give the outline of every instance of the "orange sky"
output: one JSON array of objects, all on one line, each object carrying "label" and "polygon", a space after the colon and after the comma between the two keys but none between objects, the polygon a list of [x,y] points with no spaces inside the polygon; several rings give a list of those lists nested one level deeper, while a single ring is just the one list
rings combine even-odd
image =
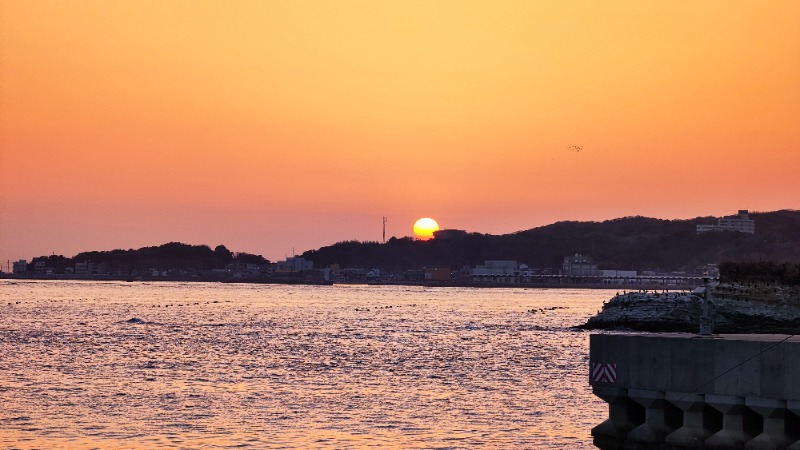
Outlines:
[{"label": "orange sky", "polygon": [[260,253],[272,260],[343,240],[380,240],[382,216],[388,216],[387,235],[410,236],[416,218],[435,217],[441,227],[502,234],[564,220],[601,220],[630,215],[676,218],[728,214],[740,210],[800,209],[800,1],[750,1],[396,1],[71,1],[1,0],[0,11],[0,257],[3,261],[54,253],[70,256],[82,250],[128,248],[179,241]]}]

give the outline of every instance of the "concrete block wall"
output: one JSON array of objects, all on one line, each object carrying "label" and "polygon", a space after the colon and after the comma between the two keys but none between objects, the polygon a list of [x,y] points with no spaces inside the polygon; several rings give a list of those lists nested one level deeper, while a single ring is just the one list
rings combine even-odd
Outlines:
[{"label": "concrete block wall", "polygon": [[688,334],[595,334],[590,337],[590,383],[595,394],[609,404],[609,418],[592,430],[595,446],[603,450],[634,449],[695,449],[800,450],[800,338],[781,335],[728,335],[704,337]]}]

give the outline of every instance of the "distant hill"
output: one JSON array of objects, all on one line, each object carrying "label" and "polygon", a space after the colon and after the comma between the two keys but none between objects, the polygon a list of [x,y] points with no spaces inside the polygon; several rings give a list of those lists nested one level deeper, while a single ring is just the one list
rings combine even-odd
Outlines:
[{"label": "distant hill", "polygon": [[56,273],[63,273],[68,268],[74,267],[76,263],[92,262],[98,264],[106,264],[111,270],[122,270],[127,273],[132,270],[147,269],[167,270],[175,268],[198,270],[208,270],[222,268],[231,263],[256,264],[266,264],[270,262],[261,256],[242,252],[236,253],[230,251],[223,244],[212,249],[205,245],[192,245],[176,242],[172,242],[158,246],[145,247],[138,249],[82,252],[70,258],[59,255],[43,256],[34,258],[28,265],[31,271],[36,262],[43,261],[47,267],[54,268]]},{"label": "distant hill", "polygon": [[[440,266],[455,268],[478,265],[489,259],[515,260],[539,269],[550,269],[554,274],[560,269],[564,256],[579,253],[589,256],[603,269],[670,271],[691,271],[699,266],[729,262],[755,262],[766,261],[800,263],[800,211],[783,210],[763,213],[749,213],[755,221],[756,235],[733,232],[711,232],[698,235],[695,228],[699,224],[716,224],[716,217],[701,217],[688,220],[665,220],[643,217],[626,217],[600,222],[567,221],[504,235],[494,235],[475,233],[454,233],[448,239],[438,238],[427,241],[416,241],[410,238],[391,238],[386,243],[347,241],[305,252],[302,256],[321,268],[336,264],[345,267],[400,269]],[[127,273],[139,269],[168,270],[178,268],[198,271],[222,268],[231,263],[264,265],[269,262],[261,256],[242,252],[235,253],[220,245],[213,249],[205,245],[191,245],[174,242],[163,245],[138,249],[83,252],[71,258],[57,255],[35,257],[27,268],[31,272],[36,262],[42,261],[59,274],[81,262],[105,263],[109,269]]]},{"label": "distant hill", "polygon": [[302,256],[313,261],[317,268],[339,263],[340,267],[363,267],[406,268],[426,266],[449,266],[455,268],[467,265],[473,266],[491,259],[511,259],[539,268],[560,269],[564,256],[579,253],[593,257],[599,268],[666,271],[687,271],[706,264],[718,264],[722,262],[747,262],[769,260],[781,262],[800,262],[800,210],[783,210],[773,212],[751,213],[749,217],[755,220],[756,235],[733,232],[711,232],[697,235],[696,224],[716,224],[717,217],[702,217],[686,220],[666,220],[643,217],[626,217],[600,222],[562,222],[505,235],[494,235],[471,233],[446,239],[434,239],[427,241],[415,241],[409,238],[391,239],[385,243],[348,241],[305,252]]}]

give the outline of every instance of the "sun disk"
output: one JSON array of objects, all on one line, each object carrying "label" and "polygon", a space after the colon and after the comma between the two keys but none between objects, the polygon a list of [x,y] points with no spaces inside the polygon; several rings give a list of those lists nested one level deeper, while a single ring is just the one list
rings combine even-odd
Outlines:
[{"label": "sun disk", "polygon": [[421,240],[428,240],[433,238],[433,233],[439,230],[439,226],[437,222],[433,219],[429,218],[420,218],[414,225],[413,230],[415,237]]}]

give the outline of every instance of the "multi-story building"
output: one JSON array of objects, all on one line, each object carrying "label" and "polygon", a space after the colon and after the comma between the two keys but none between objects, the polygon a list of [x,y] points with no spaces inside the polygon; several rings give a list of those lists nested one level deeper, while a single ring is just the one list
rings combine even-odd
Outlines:
[{"label": "multi-story building", "polygon": [[597,270],[597,265],[593,263],[591,258],[575,252],[574,256],[566,256],[562,265],[562,275],[567,276],[596,276],[602,274]]},{"label": "multi-story building", "polygon": [[484,265],[478,265],[473,270],[473,275],[514,275],[518,270],[518,266],[517,261],[511,260],[486,260]]},{"label": "multi-story building", "polygon": [[753,234],[755,233],[755,221],[749,218],[749,214],[748,210],[739,210],[738,214],[719,218],[717,225],[707,224],[699,224],[696,228],[698,234],[706,232],[721,231],[732,231]]},{"label": "multi-story building", "polygon": [[527,265],[521,264],[514,260],[485,260],[484,265],[479,265],[472,269],[472,281],[478,283],[512,284],[523,282],[528,282],[533,273]]},{"label": "multi-story building", "polygon": [[283,261],[279,261],[276,263],[275,272],[300,272],[300,271],[313,269],[313,262],[304,259],[303,257],[289,257]]},{"label": "multi-story building", "polygon": [[27,261],[23,259],[14,262],[13,265],[13,273],[18,274],[26,273],[27,271]]}]

